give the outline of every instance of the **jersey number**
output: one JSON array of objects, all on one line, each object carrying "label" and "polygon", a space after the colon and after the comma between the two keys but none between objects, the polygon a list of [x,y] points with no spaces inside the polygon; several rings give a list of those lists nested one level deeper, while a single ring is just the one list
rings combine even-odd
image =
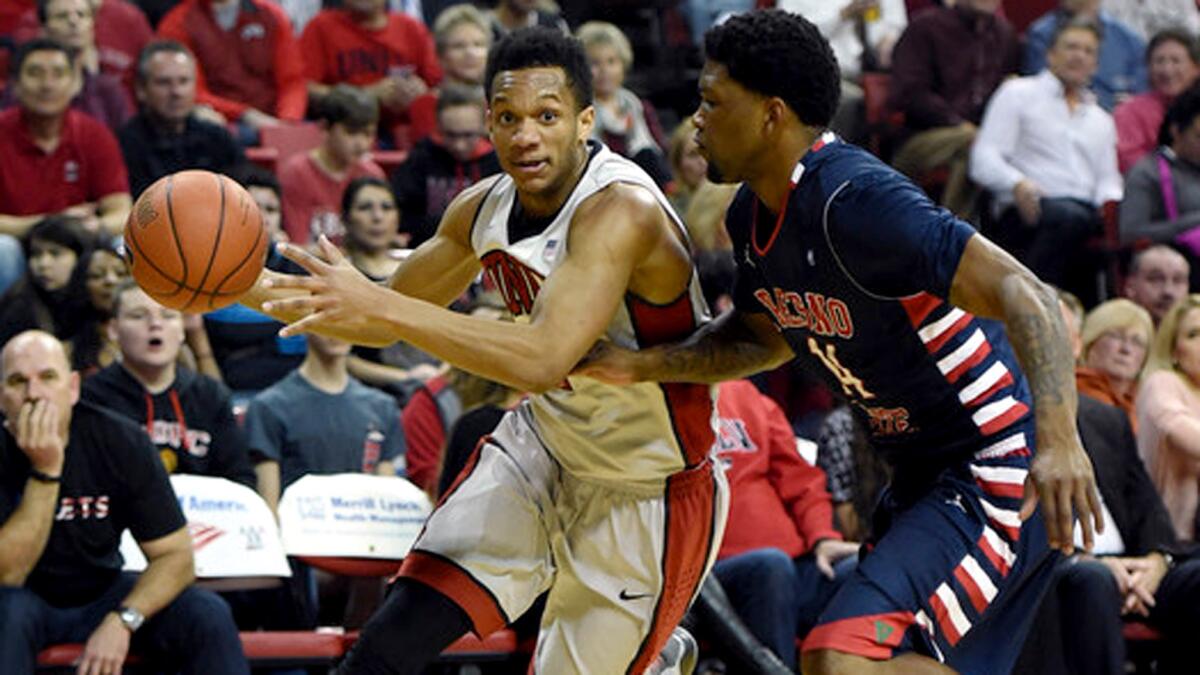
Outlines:
[{"label": "jersey number", "polygon": [[864,400],[874,398],[874,394],[867,390],[861,379],[856,376],[837,359],[835,345],[830,343],[825,344],[823,349],[816,339],[810,336],[807,341],[810,352],[818,358],[840,383],[845,395],[849,397]]}]

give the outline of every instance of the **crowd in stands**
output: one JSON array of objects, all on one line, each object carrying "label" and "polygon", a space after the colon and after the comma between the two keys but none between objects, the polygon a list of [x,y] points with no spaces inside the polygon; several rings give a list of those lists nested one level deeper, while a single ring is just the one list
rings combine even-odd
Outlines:
[{"label": "crowd in stands", "polygon": [[[464,189],[501,170],[489,139],[484,83],[487,49],[508,32],[532,24],[576,34],[585,48],[594,78],[596,140],[637,162],[661,186],[687,227],[714,313],[728,308],[734,265],[723,218],[737,187],[712,182],[695,139],[689,106],[642,85],[664,49],[696,51],[703,30],[729,12],[775,6],[806,15],[829,39],[842,70],[842,99],[833,127],[844,139],[864,145],[1059,289],[1077,357],[1079,431],[1095,466],[1109,527],[1094,557],[1078,557],[1042,605],[1022,665],[1038,672],[1124,672],[1122,621],[1142,620],[1166,638],[1158,672],[1187,672],[1178,650],[1200,620],[1200,4],[1191,0],[1044,0],[1038,17],[1003,0],[683,0],[650,7],[656,26],[667,26],[650,41],[633,41],[598,1],[589,12],[559,12],[551,2],[500,0],[479,5],[437,0],[6,0],[0,4],[0,345],[6,379],[29,359],[58,362],[83,376],[70,429],[108,445],[140,434],[137,447],[125,442],[119,456],[147,452],[125,476],[92,467],[103,478],[162,499],[164,475],[180,472],[222,477],[255,488],[274,509],[283,491],[303,475],[354,472],[404,477],[435,497],[447,488],[481,436],[524,395],[437,361],[407,344],[368,350],[327,338],[278,336],[282,324],[237,303],[203,316],[161,307],[130,281],[119,239],[133,202],[150,184],[184,168],[226,173],[247,187],[274,241],[313,245],[322,235],[343,249],[357,270],[384,282],[409,251],[434,235],[445,208]],[[888,473],[850,411],[836,395],[790,367],[720,387],[721,434],[716,450],[731,476],[734,506],[714,574],[749,630],[786,668],[795,669],[796,646],[869,538],[872,506]],[[19,575],[0,551],[0,587],[23,586],[53,605],[84,607],[135,581],[115,574],[120,560],[68,561],[69,537],[55,526],[44,560],[18,560]],[[295,611],[295,625],[363,623],[382,595],[382,584],[348,585],[294,565],[309,604]],[[138,498],[122,518],[152,558],[177,564],[179,514]],[[10,466],[49,474],[62,470],[58,458],[23,457],[8,432],[0,433],[0,540],[29,514],[17,509]],[[225,606],[217,596],[172,587],[175,622]],[[454,307],[501,320],[506,312],[483,277]],[[233,610],[216,609],[211,634],[228,637],[228,622],[252,629],[243,600],[226,595]],[[80,597],[47,597],[48,583],[74,568],[105,582],[69,585]],[[0,626],[17,611],[44,611],[27,595],[0,588]],[[163,639],[185,655],[195,648],[166,627]],[[77,624],[53,640],[87,641]],[[272,251],[268,268],[299,271]],[[796,437],[811,439],[816,451],[797,451]]]}]

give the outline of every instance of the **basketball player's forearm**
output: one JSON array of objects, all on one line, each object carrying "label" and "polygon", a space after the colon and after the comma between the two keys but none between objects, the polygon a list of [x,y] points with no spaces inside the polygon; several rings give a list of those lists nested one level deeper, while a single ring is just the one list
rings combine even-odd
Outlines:
[{"label": "basketball player's forearm", "polygon": [[765,336],[749,327],[745,322],[745,318],[735,312],[728,312],[703,327],[684,342],[647,349],[637,353],[636,379],[644,381],[712,383],[742,378],[780,366],[794,357],[785,340],[777,334]]},{"label": "basketball player's forearm", "polygon": [[1004,320],[1010,340],[1023,371],[1029,381],[1038,422],[1039,433],[1044,429],[1073,434],[1077,400],[1073,366],[1074,362],[1056,297],[1051,288],[1030,275],[1011,274],[1002,282],[1001,297]]},{"label": "basketball player's forearm", "polygon": [[44,551],[54,519],[59,487],[58,483],[47,483],[28,479],[19,507],[0,528],[0,587],[21,587]]}]

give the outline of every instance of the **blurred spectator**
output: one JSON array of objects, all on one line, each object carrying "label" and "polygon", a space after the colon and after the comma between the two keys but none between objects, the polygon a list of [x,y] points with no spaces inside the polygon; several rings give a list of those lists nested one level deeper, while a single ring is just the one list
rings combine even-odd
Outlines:
[{"label": "blurred spectator", "polygon": [[1097,105],[1094,97],[1085,87],[1095,68],[1100,39],[1097,25],[1077,18],[1060,26],[1049,48],[1048,69],[1036,75],[1009,80],[1000,86],[988,106],[970,158],[970,177],[992,193],[1001,216],[995,235],[996,242],[1015,254],[1042,280],[1075,293],[1087,301],[1095,296],[1094,262],[1081,253],[1085,239],[1101,230],[1099,208],[1107,201],[1121,199],[1122,185],[1116,162],[1116,135],[1111,116]]},{"label": "blurred spectator", "polygon": [[133,0],[146,16],[152,26],[158,26],[169,11],[179,4],[182,0]]},{"label": "blurred spectator", "polygon": [[1102,403],[1116,407],[1127,414],[1132,430],[1137,431],[1135,400],[1139,378],[1146,361],[1149,347],[1154,337],[1154,328],[1149,312],[1130,300],[1120,298],[1101,303],[1085,316],[1081,330],[1082,360],[1076,370],[1076,383],[1078,391]]},{"label": "blurred spectator", "polygon": [[[95,62],[88,55],[84,55],[85,67],[94,71],[98,65],[99,72],[115,77],[128,95],[132,93],[132,75],[140,51],[153,37],[153,32],[145,14],[138,7],[127,0],[88,0],[93,10]],[[41,29],[37,10],[31,6],[30,10],[23,15],[19,26],[14,33],[14,39],[19,44],[37,35]]]},{"label": "blurred spectator", "polygon": [[560,29],[565,35],[570,33],[568,25],[558,13],[545,8],[541,0],[495,0],[495,6],[489,13],[493,34],[493,43],[514,30],[525,27],[540,26]]},{"label": "blurred spectator", "polygon": [[[490,27],[486,16],[472,5],[463,3],[448,8],[438,16],[433,26],[433,36],[438,57],[444,76],[441,87],[452,85],[482,89],[484,74],[491,37]],[[437,103],[440,89],[433,89],[416,98],[410,106],[409,113],[411,123],[409,141],[414,144],[434,133],[437,126]]]},{"label": "blurred spectator", "polygon": [[685,13],[692,40],[698,44],[702,44],[705,32],[715,24],[722,22],[730,16],[753,9],[758,4],[753,0],[686,0],[681,3],[680,9]]},{"label": "blurred spectator", "polygon": [[674,181],[673,190],[669,196],[672,205],[676,213],[682,217],[686,214],[691,200],[707,179],[707,161],[700,152],[695,138],[696,128],[689,116],[678,124],[669,139],[668,152],[668,161]]},{"label": "blurred spectator", "polygon": [[1200,77],[1200,45],[1192,34],[1175,29],[1167,29],[1154,35],[1147,48],[1147,58],[1151,91],[1134,96],[1118,105],[1113,113],[1118,135],[1118,169],[1124,174],[1142,158],[1158,147],[1160,129],[1167,110],[1174,100]]},{"label": "blurred spectator", "polygon": [[120,350],[121,359],[85,380],[83,386],[84,399],[111,409],[143,426],[157,450],[168,473],[192,474],[222,477],[251,487],[255,486],[255,473],[250,464],[245,439],[235,420],[228,390],[217,381],[176,365],[184,337],[184,320],[181,312],[159,305],[130,280],[114,292],[112,335]]},{"label": "blurred spectator", "polygon": [[85,253],[79,264],[85,272],[85,281],[88,298],[87,318],[70,343],[70,356],[73,370],[78,371],[85,378],[118,359],[120,355],[119,349],[109,330],[115,289],[131,278],[126,262],[118,250],[117,240],[108,240]]},{"label": "blurred spectator", "polygon": [[[296,34],[300,34],[311,19],[324,9],[339,6],[342,0],[276,0],[288,15],[291,21]],[[424,22],[423,10],[430,0],[387,0],[388,7],[393,11],[404,13],[419,21]]]},{"label": "blurred spectator", "polygon": [[[75,53],[75,69],[79,89],[73,97],[70,107],[88,114],[115,132],[132,114],[132,106],[128,91],[118,76],[101,71],[95,35],[95,10],[91,0],[43,0],[38,3],[36,15],[41,35],[65,45]],[[13,104],[12,94],[4,96],[4,108]]]},{"label": "blurred spectator", "polygon": [[833,508],[823,471],[807,463],[798,453],[792,429],[781,409],[746,380],[720,383],[718,402],[719,430],[715,450],[727,473],[730,489],[730,506],[725,534],[712,573],[724,587],[735,609],[752,633],[792,669],[796,669],[796,639],[807,634],[847,574],[853,569],[860,545],[844,541],[833,525]]},{"label": "blurred spectator", "polygon": [[1124,296],[1148,311],[1157,326],[1172,306],[1188,294],[1189,264],[1186,258],[1166,245],[1155,245],[1137,252],[1132,256],[1124,290]]},{"label": "blurred spectator", "polygon": [[[306,343],[304,336],[279,337],[278,332],[284,325],[268,316],[236,303],[216,311],[206,313],[203,319],[213,352],[224,382],[234,393],[235,404],[249,399],[251,395],[275,383],[297,368],[304,358]],[[247,190],[258,206],[266,228],[274,241],[286,241],[287,237],[282,228],[280,186],[273,174],[263,168],[247,164],[238,169],[234,176]],[[268,255],[267,268],[292,273],[303,273],[298,267],[272,249]]]},{"label": "blurred spectator", "polygon": [[856,480],[853,448],[858,434],[852,412],[848,406],[840,406],[829,413],[822,423],[816,440],[818,448],[816,465],[826,474],[826,487],[833,505],[835,522],[840,532],[847,538],[858,539],[865,535],[864,519],[859,517],[854,507],[854,500]]},{"label": "blurred spectator", "polygon": [[359,88],[374,98],[382,112],[383,126],[397,147],[406,148],[409,144],[407,134],[408,110],[412,102],[440,81],[442,73],[432,39],[424,24],[404,14],[389,11],[385,0],[344,0],[341,8],[323,10],[306,26],[300,40],[310,96],[321,97],[327,95],[333,86],[342,83]]},{"label": "blurred spectator", "polygon": [[777,7],[803,16],[814,23],[829,41],[840,68],[842,80],[842,97],[831,127],[848,140],[859,143],[865,135],[865,113],[863,107],[863,92],[859,83],[863,72],[890,70],[892,65],[892,50],[907,25],[907,11],[903,0],[778,0]]},{"label": "blurred spectator", "polygon": [[1160,147],[1137,164],[1126,177],[1125,196],[1120,207],[1120,232],[1123,241],[1148,240],[1154,242],[1177,243],[1193,262],[1200,258],[1200,195],[1200,82],[1179,96],[1169,108],[1160,131]]},{"label": "blurred spectator", "polygon": [[576,33],[585,48],[592,73],[594,96],[595,121],[592,130],[592,138],[602,141],[613,151],[631,159],[647,172],[661,188],[671,181],[670,169],[664,156],[665,138],[656,110],[650,103],[624,87],[625,78],[633,63],[632,46],[621,30],[611,23],[592,21],[581,25]]},{"label": "blurred spectator", "polygon": [[731,250],[732,244],[725,226],[725,214],[737,191],[738,185],[725,184],[706,181],[694,193],[689,203],[687,211],[681,214],[689,233],[693,250],[697,252]]},{"label": "blurred spectator", "polygon": [[499,172],[498,159],[488,139],[486,120],[486,102],[481,89],[448,84],[443,86],[437,102],[437,127],[434,134],[418,142],[394,174],[393,185],[401,216],[401,230],[410,237],[408,245],[414,248],[433,236],[448,205],[461,192],[481,179]]},{"label": "blurred spectator", "polygon": [[[0,573],[5,587],[0,589],[0,670],[6,673],[34,673],[37,652],[55,642],[85,642],[79,673],[118,673],[131,646],[163,661],[168,670],[185,674],[250,674],[228,606],[211,592],[190,587],[194,578],[192,541],[173,490],[147,439],[136,425],[79,399],[79,375],[71,372],[59,343],[47,333],[27,332],[8,342],[0,355],[3,382],[0,403],[7,422],[0,434],[0,522]],[[119,543],[122,532],[128,527],[149,563],[142,574],[123,573]]]},{"label": "blurred spectator", "polygon": [[228,174],[245,161],[245,156],[229,131],[223,126],[201,117],[196,106],[196,70],[194,58],[184,45],[170,39],[150,43],[139,58],[136,79],[136,92],[141,111],[117,133],[128,170],[132,195],[137,195],[161,177],[186,169],[201,169]]},{"label": "blurred spectator", "polygon": [[286,15],[273,0],[183,0],[164,17],[157,30],[161,37],[177,40],[187,46],[195,56],[197,100],[211,106],[231,123],[236,123],[243,144],[256,144],[258,131],[264,127],[304,118],[307,102],[302,60],[292,28]]},{"label": "blurred spectator", "polygon": [[315,102],[316,116],[325,131],[321,144],[309,152],[295,155],[285,161],[278,171],[282,190],[284,227],[290,241],[303,246],[316,241],[320,235],[325,235],[339,243],[344,230],[339,217],[339,206],[346,187],[353,179],[367,175],[384,178],[384,171],[367,156],[374,142],[379,113],[376,101],[362,91],[348,85],[339,85]]},{"label": "blurred spectator", "polygon": [[0,345],[24,330],[36,329],[49,333],[62,340],[70,340],[83,326],[88,301],[84,280],[84,270],[78,263],[92,247],[93,239],[75,219],[65,216],[49,216],[33,226],[22,240],[28,265],[24,276],[0,298]]},{"label": "blurred spectator", "polygon": [[1044,15],[1031,25],[1025,35],[1025,52],[1023,74],[1035,75],[1048,65],[1047,60],[1054,38],[1062,24],[1076,20],[1095,22],[1099,27],[1100,43],[1098,51],[1098,65],[1090,80],[1090,88],[1096,94],[1099,104],[1104,110],[1109,111],[1129,97],[1147,90],[1147,72],[1145,58],[1145,41],[1128,26],[1100,9],[1100,0],[1060,0],[1060,8]]},{"label": "blurred spectator", "polygon": [[1200,495],[1200,399],[1200,320],[1200,295],[1192,294],[1177,303],[1164,317],[1151,350],[1146,373],[1138,396],[1137,415],[1139,420],[1138,447],[1152,479],[1168,510],[1177,536],[1183,541],[1194,541],[1198,499]]},{"label": "blurred spectator", "polygon": [[24,44],[15,55],[12,87],[19,106],[0,112],[0,235],[22,236],[36,222],[48,215],[59,213],[80,218],[87,229],[116,235],[122,232],[131,207],[126,170],[115,138],[107,128],[84,113],[68,108],[79,81],[69,48],[48,39],[35,39]]},{"label": "blurred spectator", "polygon": [[892,158],[892,165],[911,177],[917,177],[939,167],[948,167],[949,173],[941,197],[941,204],[961,217],[968,218],[973,214],[976,193],[967,176],[969,154],[988,100],[1003,80],[1019,70],[1020,46],[1014,30],[997,12],[1001,0],[962,0],[952,7],[938,7],[924,13],[912,22],[902,35],[894,51],[892,82],[889,91],[889,107],[904,114],[906,139]]},{"label": "blurred spectator", "polygon": [[1174,29],[1196,36],[1200,31],[1200,13],[1194,0],[1101,0],[1101,9],[1133,30],[1144,41],[1162,30]]}]

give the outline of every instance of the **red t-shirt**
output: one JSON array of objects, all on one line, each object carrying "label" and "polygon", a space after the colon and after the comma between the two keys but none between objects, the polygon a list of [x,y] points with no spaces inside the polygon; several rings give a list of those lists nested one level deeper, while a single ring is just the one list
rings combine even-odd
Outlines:
[{"label": "red t-shirt", "polygon": [[432,37],[423,24],[402,13],[388,13],[388,24],[381,29],[371,30],[356,24],[346,10],[330,9],[318,13],[306,26],[300,38],[301,50],[304,56],[305,74],[309,80],[330,85],[344,82],[357,86],[369,85],[387,76],[396,68],[410,66],[431,88],[440,81],[442,74]]},{"label": "red t-shirt", "polygon": [[434,134],[437,129],[437,112],[438,94],[436,90],[432,90],[414,100],[410,106],[408,112],[410,123],[408,135],[410,143],[414,145],[421,140]]},{"label": "red t-shirt", "polygon": [[771,399],[763,395],[747,380],[723,382],[719,387],[718,412],[720,424],[716,447],[718,456],[725,465],[730,489],[730,506],[725,534],[718,555],[719,559],[761,548],[779,548],[794,558],[807,552],[821,539],[843,539],[833,526],[833,505],[826,488],[826,475],[821,469],[806,462],[798,453],[794,433],[782,411]]},{"label": "red t-shirt", "polygon": [[23,111],[19,106],[0,112],[0,212],[10,215],[28,215],[59,212],[74,205],[96,201],[110,195],[129,192],[127,173],[116,139],[108,128],[85,114],[70,109],[65,113],[60,141],[54,151],[48,154],[35,144],[26,129]]},{"label": "red t-shirt", "polygon": [[356,178],[363,176],[385,177],[385,173],[374,161],[365,158],[350,167],[343,178],[339,179],[329,175],[316,162],[308,152],[291,156],[278,170],[278,176],[282,190],[282,212],[285,229],[291,242],[304,245],[316,240],[321,233],[338,243],[343,233],[340,217],[342,195],[347,185]]}]

